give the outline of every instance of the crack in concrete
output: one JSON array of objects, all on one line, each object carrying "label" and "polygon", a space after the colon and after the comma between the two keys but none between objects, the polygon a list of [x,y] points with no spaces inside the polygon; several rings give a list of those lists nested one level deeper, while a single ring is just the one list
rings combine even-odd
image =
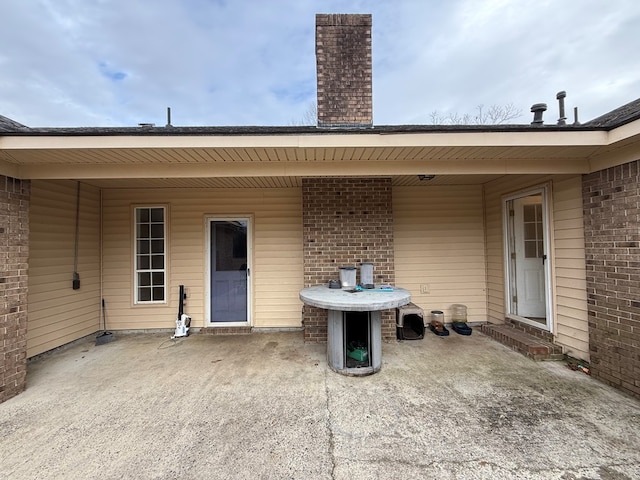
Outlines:
[{"label": "crack in concrete", "polygon": [[328,453],[331,465],[330,479],[335,480],[335,471],[337,466],[336,464],[334,436],[333,430],[331,409],[330,406],[330,393],[328,383],[328,371],[329,369],[325,367],[324,378],[325,389],[326,407],[327,420],[326,421],[326,428],[328,433],[329,447]]}]

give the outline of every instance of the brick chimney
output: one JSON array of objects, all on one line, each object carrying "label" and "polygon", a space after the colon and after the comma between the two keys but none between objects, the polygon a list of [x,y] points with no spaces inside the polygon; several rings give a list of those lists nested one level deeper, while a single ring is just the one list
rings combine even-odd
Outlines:
[{"label": "brick chimney", "polygon": [[[363,262],[374,263],[374,282],[395,284],[392,191],[391,178],[370,178],[338,177],[310,177],[302,179],[304,287],[327,285],[330,280],[339,278],[339,268],[343,266],[359,267]],[[330,128],[349,127],[372,128],[372,96],[371,15],[336,15],[317,14],[316,19],[316,44],[318,108],[318,127]],[[303,311],[304,343],[327,343],[327,310],[305,305]],[[395,309],[382,311],[382,339],[390,342],[396,340]]]},{"label": "brick chimney", "polygon": [[316,14],[317,103],[318,127],[372,127],[372,70],[371,37],[372,17],[368,14]]}]

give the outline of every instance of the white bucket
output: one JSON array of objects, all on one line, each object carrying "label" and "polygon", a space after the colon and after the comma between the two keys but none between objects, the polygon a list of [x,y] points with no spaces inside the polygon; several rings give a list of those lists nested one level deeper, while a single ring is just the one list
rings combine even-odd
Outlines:
[{"label": "white bucket", "polygon": [[360,269],[360,283],[363,288],[374,288],[373,272],[373,268],[374,268],[372,263],[362,263]]},{"label": "white bucket", "polygon": [[340,280],[342,288],[354,288],[356,285],[356,267],[340,267]]}]

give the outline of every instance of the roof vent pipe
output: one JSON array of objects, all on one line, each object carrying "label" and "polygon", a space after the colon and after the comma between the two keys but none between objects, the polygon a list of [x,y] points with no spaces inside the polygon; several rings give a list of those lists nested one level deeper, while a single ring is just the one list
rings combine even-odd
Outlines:
[{"label": "roof vent pipe", "polygon": [[165,127],[170,127],[174,126],[171,124],[171,108],[169,107],[167,107],[167,125],[166,123]]},{"label": "roof vent pipe", "polygon": [[532,105],[531,110],[534,114],[534,118],[530,125],[541,126],[543,123],[543,114],[547,109],[547,105],[544,103],[540,103]]},{"label": "roof vent pipe", "polygon": [[557,124],[557,125],[561,126],[565,126],[566,124],[565,107],[564,99],[566,98],[566,91],[561,91],[557,93],[556,98],[558,100],[559,104],[559,118]]},{"label": "roof vent pipe", "polygon": [[574,107],[574,121],[573,125],[575,126],[579,126],[580,124],[580,122],[578,120],[578,107]]}]

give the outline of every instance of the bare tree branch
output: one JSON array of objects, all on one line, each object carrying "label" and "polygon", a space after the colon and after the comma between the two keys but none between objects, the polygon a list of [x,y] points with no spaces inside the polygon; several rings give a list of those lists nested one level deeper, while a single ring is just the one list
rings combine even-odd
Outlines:
[{"label": "bare tree branch", "polygon": [[310,103],[307,109],[299,120],[293,120],[289,122],[291,126],[317,126],[317,104],[314,102]]},{"label": "bare tree branch", "polygon": [[[467,113],[461,114],[457,112],[449,113],[445,113],[435,110],[429,114],[429,124],[434,125],[496,125],[503,124],[522,116],[522,112],[513,105],[513,102],[505,105],[492,105],[487,109],[481,104],[476,107],[475,114]],[[317,126],[317,106],[314,101],[307,108],[300,119],[289,121],[291,126]]]},{"label": "bare tree branch", "polygon": [[446,114],[438,111],[434,111],[429,115],[431,124],[438,125],[495,125],[507,123],[521,116],[522,112],[515,107],[513,103],[503,105],[493,105],[487,109],[481,104],[477,106],[474,114],[467,113],[461,114],[455,112]]}]

